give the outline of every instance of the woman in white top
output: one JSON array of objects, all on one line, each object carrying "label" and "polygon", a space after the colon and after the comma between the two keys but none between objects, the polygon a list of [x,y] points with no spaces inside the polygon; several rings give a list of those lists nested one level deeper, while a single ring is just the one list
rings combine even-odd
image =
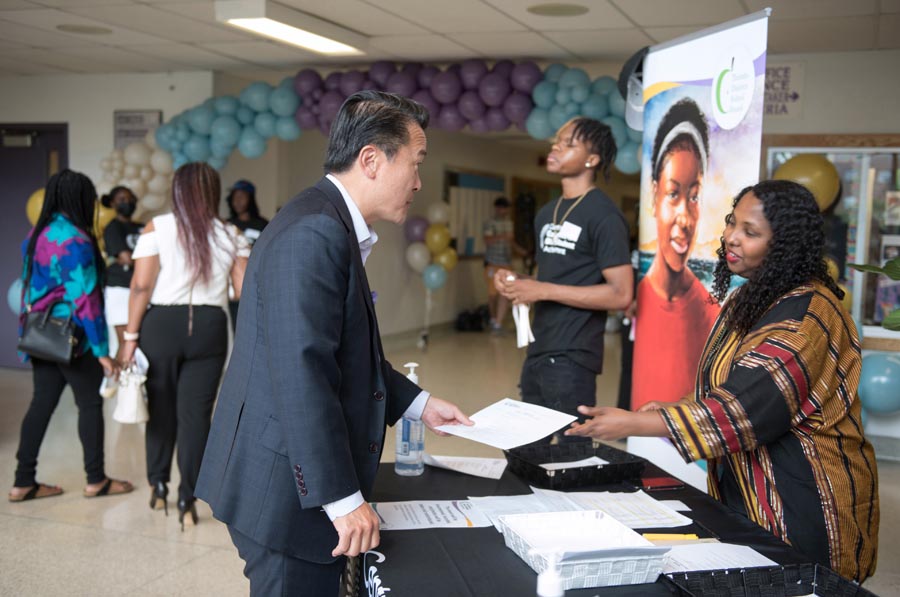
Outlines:
[{"label": "woman in white top", "polygon": [[138,345],[150,362],[146,385],[150,417],[146,430],[146,451],[148,480],[152,488],[150,506],[154,509],[165,508],[173,454],[176,446],[181,479],[178,504],[179,522],[198,522],[194,501],[194,488],[209,430],[212,410],[227,351],[227,308],[229,280],[239,298],[249,251],[248,243],[235,227],[224,223],[216,216],[221,183],[217,172],[206,163],[189,163],[176,170],[173,182],[173,213],[155,217],[145,228],[133,252],[134,272],[130,290],[129,317],[119,361],[130,364]]}]

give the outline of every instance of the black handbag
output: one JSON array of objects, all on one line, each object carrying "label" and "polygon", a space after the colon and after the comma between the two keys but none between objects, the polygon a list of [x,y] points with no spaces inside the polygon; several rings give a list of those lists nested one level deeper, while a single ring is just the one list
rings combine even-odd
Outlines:
[{"label": "black handbag", "polygon": [[[50,303],[45,311],[33,312],[30,304],[26,304],[26,315],[22,335],[19,339],[18,350],[32,357],[61,364],[69,364],[72,359],[74,349],[77,343],[76,332],[76,326],[72,321],[73,306],[67,318],[53,317],[51,313],[57,304],[63,304],[68,301],[60,299]],[[32,272],[29,270],[24,286],[23,297],[27,297]]]}]

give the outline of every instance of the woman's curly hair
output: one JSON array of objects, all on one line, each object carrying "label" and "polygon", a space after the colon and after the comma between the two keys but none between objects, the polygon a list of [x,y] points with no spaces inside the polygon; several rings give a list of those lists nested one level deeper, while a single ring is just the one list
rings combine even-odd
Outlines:
[{"label": "woman's curly hair", "polygon": [[[822,217],[813,195],[806,187],[794,182],[783,180],[768,180],[745,188],[733,199],[734,208],[745,195],[752,192],[763,204],[764,215],[773,232],[768,252],[761,265],[748,279],[746,284],[738,290],[726,306],[724,315],[728,326],[742,335],[750,331],[777,299],[793,289],[817,280],[830,289],[840,300],[845,295],[828,273],[824,259],[825,237]],[[715,268],[712,296],[720,302],[726,297],[733,274],[727,266],[725,239],[724,235],[717,253],[718,261]],[[733,217],[733,212],[726,217],[726,225]]]}]

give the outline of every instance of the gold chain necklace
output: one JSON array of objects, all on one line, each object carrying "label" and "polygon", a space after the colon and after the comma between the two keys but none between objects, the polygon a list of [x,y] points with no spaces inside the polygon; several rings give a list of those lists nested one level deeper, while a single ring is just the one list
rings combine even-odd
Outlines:
[{"label": "gold chain necklace", "polygon": [[573,210],[586,196],[594,188],[592,187],[575,200],[573,204],[569,207],[563,216],[562,220],[558,224],[557,222],[558,212],[564,197],[560,196],[555,207],[553,215],[553,225],[561,227]]}]

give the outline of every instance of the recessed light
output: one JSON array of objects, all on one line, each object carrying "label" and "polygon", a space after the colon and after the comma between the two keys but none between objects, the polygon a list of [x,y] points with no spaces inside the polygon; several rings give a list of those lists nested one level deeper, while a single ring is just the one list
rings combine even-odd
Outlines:
[{"label": "recessed light", "polygon": [[112,34],[113,30],[105,27],[85,25],[69,24],[63,24],[56,27],[61,32],[86,35],[105,35]]},{"label": "recessed light", "polygon": [[589,8],[583,5],[568,3],[542,3],[531,6],[527,8],[528,12],[539,16],[552,17],[570,17],[579,16],[589,12]]}]

